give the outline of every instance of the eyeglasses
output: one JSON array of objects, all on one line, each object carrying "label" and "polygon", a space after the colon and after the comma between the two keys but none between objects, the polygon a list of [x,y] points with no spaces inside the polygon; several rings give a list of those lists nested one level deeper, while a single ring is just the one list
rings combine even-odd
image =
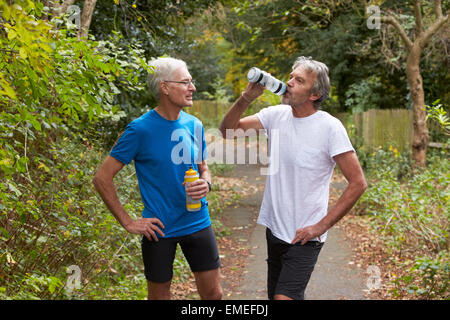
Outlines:
[{"label": "eyeglasses", "polygon": [[181,81],[176,81],[166,80],[162,80],[165,82],[179,83],[183,84],[187,87],[192,84],[194,87],[196,83],[196,81],[195,80]]}]

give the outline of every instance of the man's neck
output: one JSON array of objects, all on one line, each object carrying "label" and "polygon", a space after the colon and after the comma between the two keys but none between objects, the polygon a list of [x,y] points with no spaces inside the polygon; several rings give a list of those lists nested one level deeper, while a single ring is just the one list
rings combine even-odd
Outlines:
[{"label": "man's neck", "polygon": [[291,106],[292,110],[293,116],[297,118],[304,118],[312,115],[318,111],[318,109],[316,109],[312,103],[310,104],[305,104],[298,106]]},{"label": "man's neck", "polygon": [[178,119],[182,108],[171,106],[165,105],[160,103],[155,109],[156,112],[161,116],[167,120],[174,121]]}]

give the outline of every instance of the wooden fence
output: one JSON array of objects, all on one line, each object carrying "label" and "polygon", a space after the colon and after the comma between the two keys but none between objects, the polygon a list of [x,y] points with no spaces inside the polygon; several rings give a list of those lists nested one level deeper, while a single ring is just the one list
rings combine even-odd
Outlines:
[{"label": "wooden fence", "polygon": [[206,127],[218,127],[222,119],[225,115],[228,109],[231,107],[232,103],[223,103],[214,101],[204,100],[196,100],[191,108],[185,108],[184,110],[196,116],[203,122]]},{"label": "wooden fence", "polygon": [[376,109],[372,109],[365,112],[352,115],[344,113],[335,115],[347,128],[347,130],[351,130],[350,126],[354,125],[354,130],[356,130],[356,136],[360,138],[363,145],[370,150],[375,149],[380,146],[386,148],[391,145],[397,147],[399,151],[409,150],[411,146],[413,135],[413,111],[405,109],[388,109],[384,110]]}]

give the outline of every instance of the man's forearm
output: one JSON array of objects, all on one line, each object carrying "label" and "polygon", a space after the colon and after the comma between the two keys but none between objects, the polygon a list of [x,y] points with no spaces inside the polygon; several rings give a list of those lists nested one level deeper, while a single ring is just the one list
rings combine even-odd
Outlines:
[{"label": "man's forearm", "polygon": [[242,115],[248,107],[250,103],[250,102],[241,96],[240,96],[232,106],[225,116],[220,125],[219,129],[221,132],[223,137],[226,137],[226,129],[236,129],[240,119]]},{"label": "man's forearm", "polygon": [[207,181],[211,183],[211,176],[209,170],[208,168],[208,170],[204,170],[204,171],[200,173],[200,179],[206,180]]},{"label": "man's forearm", "polygon": [[202,161],[204,162],[198,164],[199,176],[199,178],[207,181],[211,183],[211,177],[208,165],[207,165],[206,161]]},{"label": "man's forearm", "polygon": [[123,207],[119,200],[113,181],[108,179],[103,179],[99,177],[95,177],[93,180],[94,185],[96,189],[99,193],[104,202],[110,211],[116,219],[124,228],[133,221]]},{"label": "man's forearm", "polygon": [[367,183],[365,179],[364,174],[358,160],[355,152],[350,151],[335,156],[334,158],[344,176],[349,183],[343,193],[334,206],[328,213],[319,223],[325,230],[325,231],[329,229],[343,217],[353,206],[367,188]]},{"label": "man's forearm", "polygon": [[325,228],[325,231],[329,229],[347,214],[351,209],[364,192],[367,187],[365,181],[350,183],[349,184],[335,205],[328,213],[319,223]]}]

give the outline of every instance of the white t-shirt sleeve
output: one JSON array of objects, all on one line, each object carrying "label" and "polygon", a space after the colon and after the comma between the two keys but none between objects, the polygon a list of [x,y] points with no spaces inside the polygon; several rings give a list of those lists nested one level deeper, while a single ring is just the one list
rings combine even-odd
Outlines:
[{"label": "white t-shirt sleeve", "polygon": [[260,121],[265,130],[269,130],[270,128],[271,117],[270,115],[271,113],[270,106],[259,111],[256,115]]},{"label": "white t-shirt sleeve", "polygon": [[290,107],[285,105],[275,105],[277,106],[272,106],[265,108],[261,110],[257,113],[256,114],[265,130],[269,130],[273,128],[273,125],[283,113],[284,111],[285,113],[287,109],[290,109]]},{"label": "white t-shirt sleeve", "polygon": [[338,119],[335,119],[329,138],[329,153],[331,158],[339,154],[344,153],[350,151],[355,151],[348,136],[346,129]]}]

